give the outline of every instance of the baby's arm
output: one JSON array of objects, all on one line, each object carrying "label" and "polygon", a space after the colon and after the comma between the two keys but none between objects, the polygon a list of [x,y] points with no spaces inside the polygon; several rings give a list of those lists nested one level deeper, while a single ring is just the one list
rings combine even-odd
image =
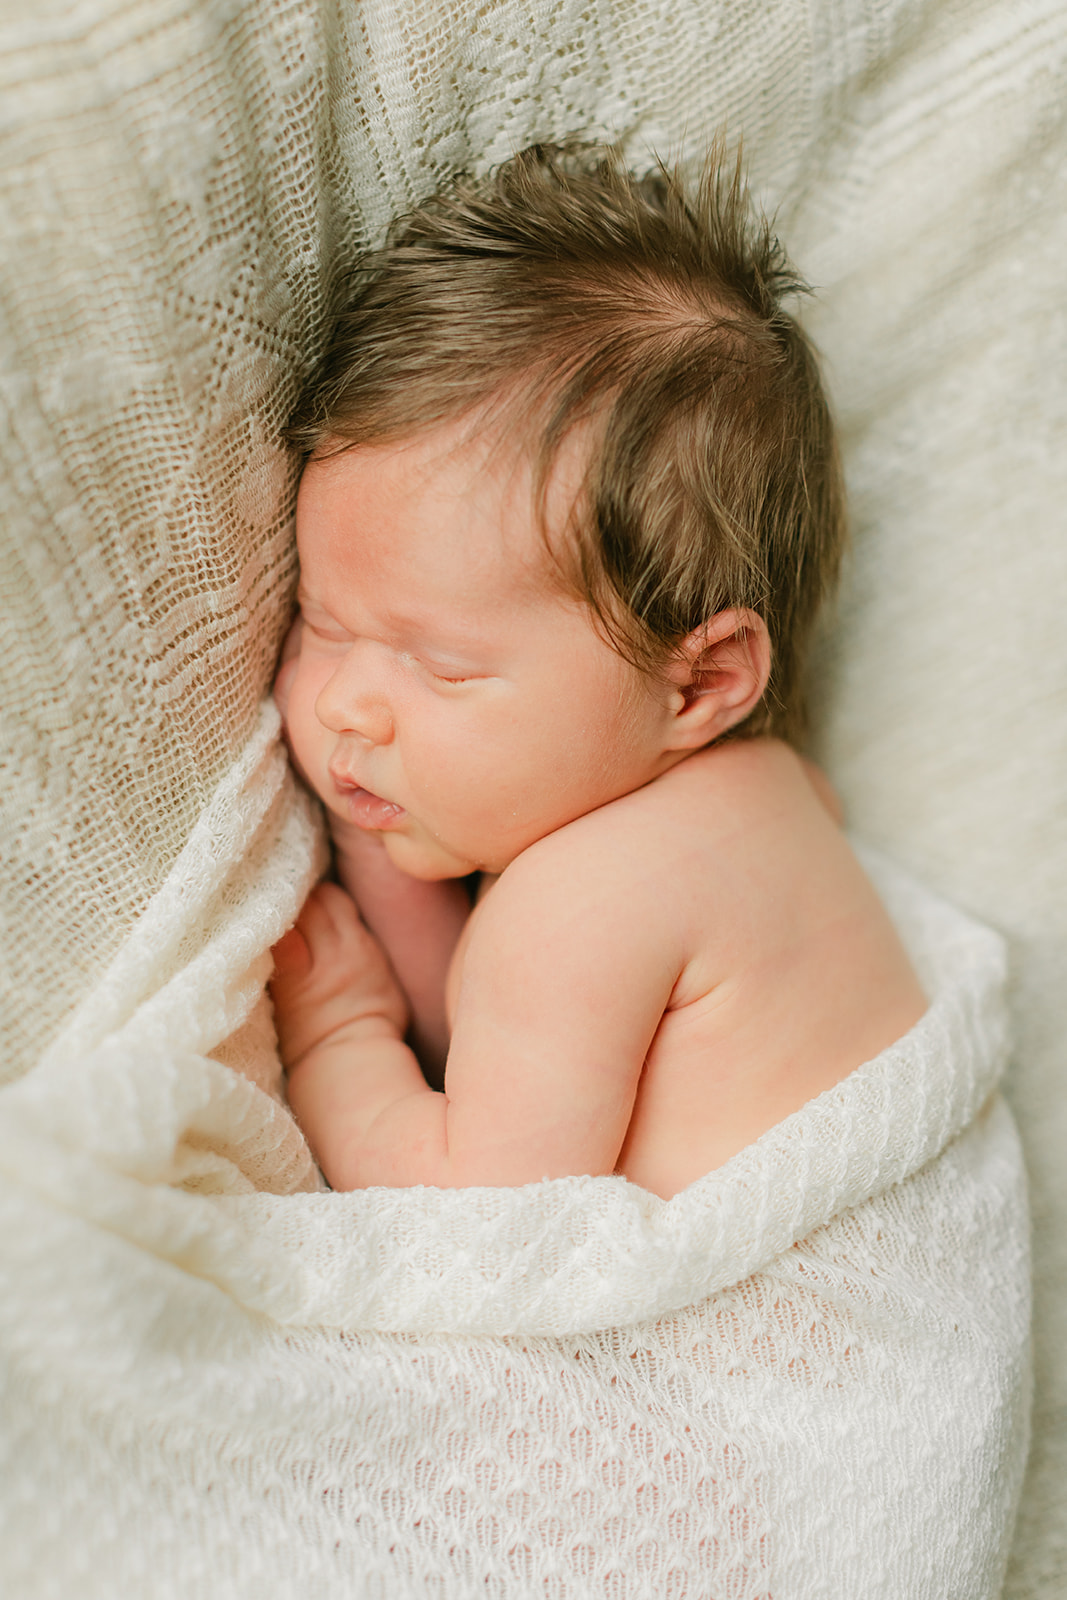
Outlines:
[{"label": "baby's arm", "polygon": [[[452,955],[470,913],[470,903],[465,884],[456,881],[422,882],[397,869],[388,858],[380,836],[366,833],[328,812],[337,878],[356,902],[365,923],[384,948],[408,1003],[411,1043],[430,1082],[440,1087],[448,1048],[449,1032],[445,1008],[445,982]],[[299,648],[301,622],[296,620],[284,644],[273,693],[284,724],[288,694]]]},{"label": "baby's arm", "polygon": [[273,991],[291,1103],[328,1180],[334,1187],[512,1185],[571,1174],[612,1172],[626,1134],[642,1065],[678,975],[680,959],[657,912],[653,884],[644,896],[633,883],[619,884],[618,861],[583,860],[578,893],[574,878],[584,849],[559,850],[556,835],[514,862],[480,907],[466,952],[444,1094],[428,1089],[403,1039],[394,1001],[386,997],[388,970],[377,951],[370,954],[353,905],[332,885],[319,886],[298,924],[299,964],[282,941]]}]

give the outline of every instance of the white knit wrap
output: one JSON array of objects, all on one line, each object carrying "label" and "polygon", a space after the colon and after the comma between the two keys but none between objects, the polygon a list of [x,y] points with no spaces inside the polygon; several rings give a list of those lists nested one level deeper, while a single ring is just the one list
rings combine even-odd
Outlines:
[{"label": "white knit wrap", "polygon": [[4,1051],[0,1063],[0,1358],[6,1373],[0,1579],[16,1600],[505,1596],[939,1600],[994,1596],[1003,1569],[1025,1438],[1026,1254],[1018,1147],[994,1087],[1004,1059],[997,940],[907,883],[874,868],[936,1001],[906,1040],[668,1205],[613,1180],[575,1179],[514,1192],[325,1194],[284,1105],[263,986],[270,944],[293,915],[322,858],[315,818],[287,779],[266,694],[293,587],[292,467],[277,432],[322,344],[333,290],[351,252],[448,170],[575,130],[621,137],[637,162],[651,146],[694,160],[720,126],[743,138],[755,186],[820,294],[808,317],[828,360],[854,508],[856,553],[818,671],[817,742],[858,830],[1011,936],[1016,1059],[1010,1076],[1038,1198],[1038,1447],[1008,1592],[1017,1600],[1058,1600],[1067,1578],[1062,1511],[1065,1318],[1067,849],[1060,819],[1067,768],[1064,313],[1067,11],[1050,0],[495,0],[465,8],[418,0],[4,0],[0,7],[0,665]]}]

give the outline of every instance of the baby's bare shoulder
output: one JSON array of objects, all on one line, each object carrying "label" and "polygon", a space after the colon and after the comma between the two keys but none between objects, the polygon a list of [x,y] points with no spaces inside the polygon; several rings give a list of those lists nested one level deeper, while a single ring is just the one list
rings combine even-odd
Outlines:
[{"label": "baby's bare shoulder", "polygon": [[591,852],[624,854],[637,873],[644,862],[662,870],[677,860],[706,862],[712,871],[719,862],[765,851],[811,825],[820,829],[833,820],[821,793],[816,793],[805,762],[782,741],[760,738],[735,741],[702,749],[683,759],[653,781],[580,818],[537,845],[546,861],[550,855],[577,860]]},{"label": "baby's bare shoulder", "polygon": [[628,923],[648,915],[654,927],[662,917],[677,928],[679,907],[722,888],[729,893],[750,877],[753,862],[769,856],[781,869],[795,834],[831,832],[846,846],[815,794],[799,757],[781,742],[761,739],[736,742],[696,752],[647,784],[572,821],[533,844],[506,869],[493,896],[515,910],[556,897],[587,906],[591,915],[624,916]]}]

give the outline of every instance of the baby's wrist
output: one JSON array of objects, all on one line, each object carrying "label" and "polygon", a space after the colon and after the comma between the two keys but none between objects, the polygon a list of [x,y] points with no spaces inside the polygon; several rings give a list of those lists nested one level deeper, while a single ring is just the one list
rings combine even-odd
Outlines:
[{"label": "baby's wrist", "polygon": [[367,1012],[351,1017],[321,1033],[296,1053],[281,1052],[286,1076],[290,1079],[303,1068],[323,1063],[337,1052],[342,1053],[348,1066],[358,1069],[360,1053],[384,1041],[395,1043],[403,1041],[404,1029],[398,1026],[395,1017],[384,1011]]}]

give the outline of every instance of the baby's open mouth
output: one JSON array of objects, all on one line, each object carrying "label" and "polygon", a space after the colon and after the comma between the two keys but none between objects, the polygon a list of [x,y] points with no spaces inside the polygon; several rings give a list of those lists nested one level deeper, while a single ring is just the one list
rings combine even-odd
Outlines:
[{"label": "baby's open mouth", "polygon": [[404,808],[361,787],[338,783],[338,787],[351,820],[359,827],[373,831],[385,830],[396,825],[406,814]]}]

